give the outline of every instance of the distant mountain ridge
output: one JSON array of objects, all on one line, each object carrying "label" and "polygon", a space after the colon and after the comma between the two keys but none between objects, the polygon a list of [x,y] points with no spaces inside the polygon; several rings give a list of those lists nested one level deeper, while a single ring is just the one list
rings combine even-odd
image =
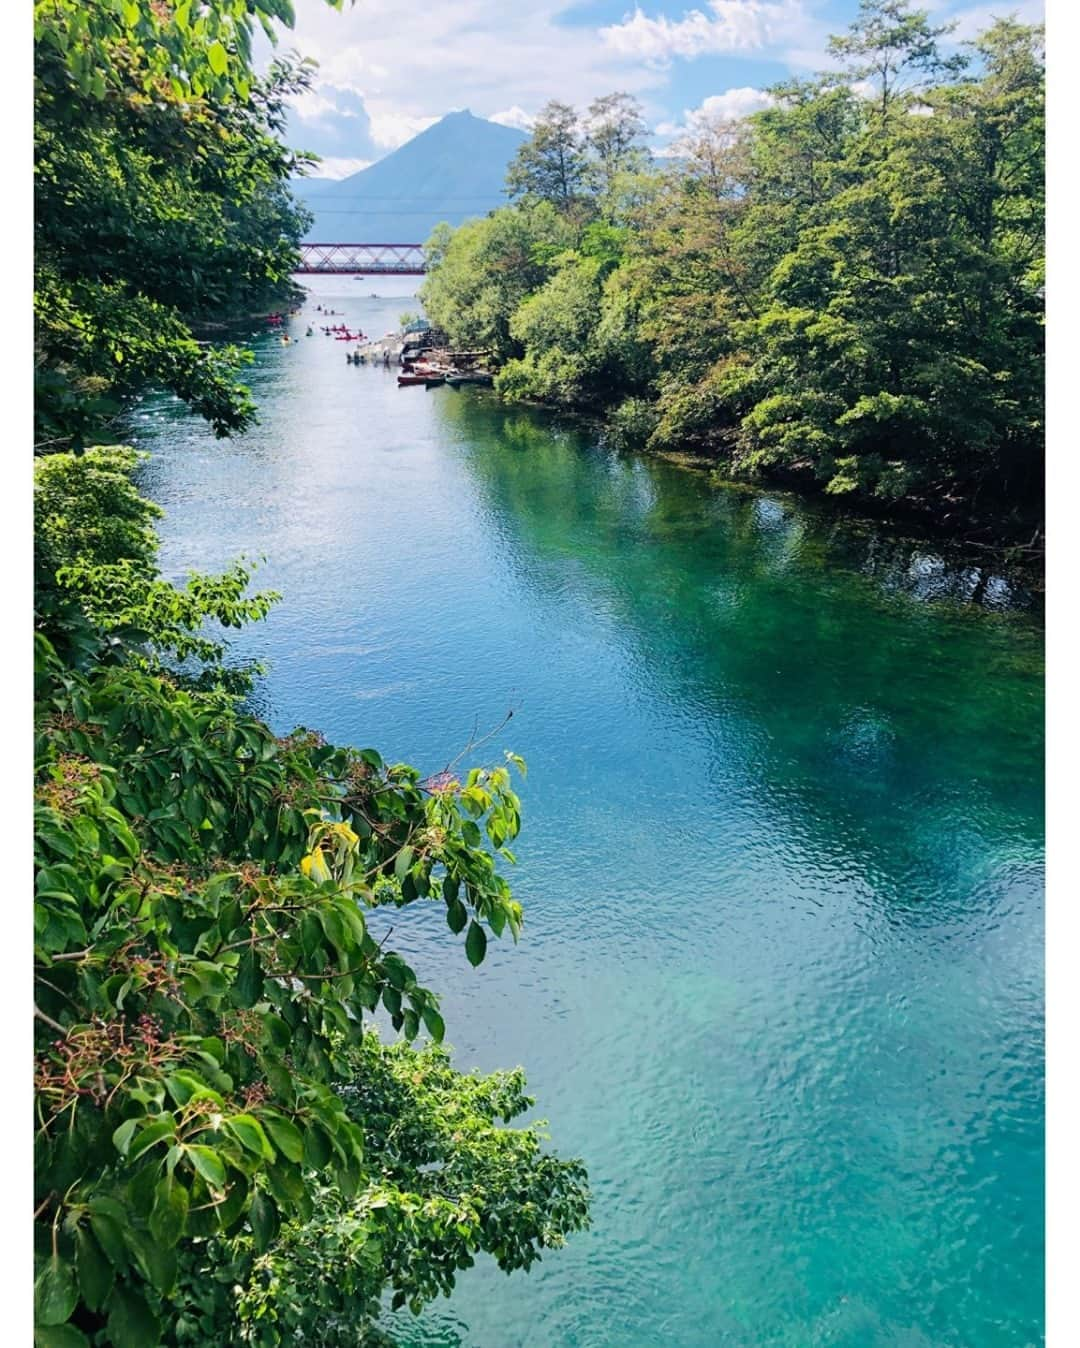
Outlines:
[{"label": "distant mountain ridge", "polygon": [[357,243],[423,243],[440,220],[455,225],[473,216],[482,216],[506,202],[504,186],[507,167],[527,133],[479,118],[465,110],[446,116],[373,165],[339,181],[300,179],[293,182],[292,191],[315,213],[315,220],[305,239],[310,242]]}]

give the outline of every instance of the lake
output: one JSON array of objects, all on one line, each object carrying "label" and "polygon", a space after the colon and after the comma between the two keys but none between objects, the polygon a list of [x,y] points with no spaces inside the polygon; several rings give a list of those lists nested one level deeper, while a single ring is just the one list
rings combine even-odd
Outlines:
[{"label": "lake", "polygon": [[605,449],[595,433],[533,410],[503,407],[485,390],[397,389],[394,372],[346,365],[345,344],[303,333],[319,302],[379,336],[409,307],[408,284],[315,277],[291,346],[262,331],[250,377],[262,419],[247,435],[221,442],[170,398],[145,398],[136,413],[135,441],[154,453],[141,482],[167,512],[161,528],[166,575],[265,554],[256,582],[285,595],[268,620],[235,638],[236,652],[268,662],[256,707],[282,733],[299,723],[434,772],[514,712],[472,759],[489,763],[511,748],[528,759],[514,891],[527,910],[521,946],[492,941],[483,967],[473,971],[434,909],[394,915],[397,947],[438,992],[459,1067],[524,1066],[557,1150],[587,1162],[595,1225],[525,1276],[480,1265],[419,1319],[398,1321],[403,1343],[491,1348],[718,1348],[729,1345],[1018,1348],[1043,1342],[1043,634],[1037,607],[1002,576],[779,494],[717,487],[702,473]]}]

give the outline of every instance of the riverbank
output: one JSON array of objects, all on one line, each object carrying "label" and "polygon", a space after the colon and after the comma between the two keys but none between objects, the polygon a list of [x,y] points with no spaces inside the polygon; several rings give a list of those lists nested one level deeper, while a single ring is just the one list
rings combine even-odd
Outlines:
[{"label": "riverbank", "polygon": [[1045,583],[1045,540],[1043,519],[1011,518],[974,512],[955,497],[938,504],[912,496],[889,502],[862,494],[840,495],[826,493],[808,466],[772,471],[751,477],[733,475],[712,455],[690,450],[658,450],[622,443],[613,433],[611,420],[601,412],[570,408],[534,399],[502,399],[496,389],[491,395],[508,407],[521,406],[569,425],[585,427],[619,452],[646,455],[708,476],[718,487],[763,494],[782,493],[831,518],[884,529],[899,540],[923,541],[947,551],[956,559],[970,558],[971,564],[1007,574],[1035,592],[1042,593]]},{"label": "riverbank", "polygon": [[283,290],[280,295],[255,311],[219,316],[214,319],[192,320],[189,325],[192,332],[196,337],[213,340],[231,332],[239,332],[255,324],[263,324],[277,316],[296,316],[307,298],[307,291],[293,282],[287,290]]}]

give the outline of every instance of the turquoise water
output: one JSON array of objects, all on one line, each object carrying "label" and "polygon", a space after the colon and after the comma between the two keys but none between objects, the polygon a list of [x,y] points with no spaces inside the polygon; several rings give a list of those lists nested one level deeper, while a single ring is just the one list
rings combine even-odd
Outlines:
[{"label": "turquoise water", "polygon": [[[402,1334],[407,1344],[508,1348],[712,1348],[721,1345],[1010,1348],[1042,1342],[1042,693],[1039,619],[1004,581],[775,495],[716,490],[699,473],[604,451],[591,435],[476,393],[396,388],[392,373],[345,366],[343,347],[294,323],[295,347],[262,337],[251,379],[263,418],[249,435],[220,443],[170,400],[147,400],[136,423],[139,443],[155,452],[143,484],[165,507],[163,562],[168,574],[266,553],[261,581],[286,595],[268,621],[236,642],[272,665],[259,693],[261,709],[282,731],[299,722],[435,771],[513,708],[513,719],[479,755],[514,748],[529,760],[516,888],[528,915],[521,946],[493,943],[483,968],[472,971],[434,912],[396,916],[395,940],[443,997],[449,1036],[464,1067],[524,1064],[557,1148],[586,1159],[594,1192],[594,1228],[525,1276],[479,1267]],[[360,298],[370,283],[324,282],[318,295],[376,334],[393,325],[403,301]]]}]

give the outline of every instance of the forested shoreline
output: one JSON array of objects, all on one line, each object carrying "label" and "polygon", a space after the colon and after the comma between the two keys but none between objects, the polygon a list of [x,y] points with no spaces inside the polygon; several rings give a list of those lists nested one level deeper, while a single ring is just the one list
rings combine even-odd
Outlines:
[{"label": "forested shoreline", "polygon": [[604,418],[608,439],[619,446],[705,459],[724,477],[779,482],[846,501],[861,510],[914,519],[959,537],[1041,547],[1043,508],[1044,73],[1041,29],[1002,19],[961,47],[906,0],[865,0],[849,33],[831,40],[834,71],[769,89],[766,108],[736,122],[698,117],[664,161],[646,153],[640,106],[624,93],[596,100],[584,113],[550,102],[509,170],[507,207],[453,230],[440,226],[427,245],[426,310],[457,346],[488,347],[500,365],[496,388],[506,399],[539,402]]},{"label": "forested shoreline", "polygon": [[[585,1165],[550,1151],[520,1069],[483,1075],[454,1068],[438,992],[408,957],[409,920],[434,919],[451,958],[482,976],[489,940],[520,938],[525,917],[507,879],[521,822],[522,759],[493,740],[483,761],[412,767],[301,726],[284,735],[250,711],[260,671],[230,659],[229,632],[263,618],[280,596],[256,589],[250,560],[173,584],[158,567],[157,507],[136,489],[139,454],[115,440],[133,401],[149,388],[168,390],[223,438],[245,430],[258,414],[243,378],[250,352],[200,335],[293,302],[297,250],[309,218],[287,187],[311,159],[283,146],[287,103],[310,86],[312,66],[290,54],[255,72],[252,34],[290,24],[289,0],[35,0],[35,882],[34,915],[35,1343],[41,1348],[144,1348],[148,1345],[393,1344],[397,1311],[418,1313],[485,1254],[506,1272],[528,1269],[590,1223]],[[651,161],[635,101],[615,93],[584,113],[551,103],[511,169],[507,207],[431,239],[424,306],[455,343],[494,352],[501,396],[599,417],[617,446],[695,456],[731,478],[790,482],[859,507],[917,513],[953,529],[1008,540],[1038,537],[1042,522],[1043,74],[1040,31],[1004,19],[961,50],[902,0],[865,0],[858,24],[834,44],[836,72],[772,89],[766,109],[738,123],[696,123],[668,161]]]},{"label": "forested shoreline", "polygon": [[375,749],[334,746],[312,729],[281,736],[245,708],[257,671],[229,661],[227,631],[263,617],[278,596],[250,590],[252,567],[240,558],[223,575],[192,574],[178,587],[158,571],[157,508],[135,490],[136,452],[110,441],[123,409],[148,386],[172,391],[222,437],[247,427],[257,412],[243,383],[244,350],[197,340],[199,326],[288,302],[306,216],[287,193],[288,177],[305,161],[280,144],[284,101],[307,85],[309,66],[290,56],[259,77],[250,64],[252,26],[290,20],[285,0],[245,0],[208,6],[145,0],[37,0],[35,7],[35,1005],[35,1343],[41,1348],[393,1343],[390,1309],[421,1310],[485,1252],[504,1270],[525,1269],[589,1221],[584,1167],[548,1152],[540,1123],[505,1127],[532,1107],[521,1070],[465,1075],[451,1067],[438,995],[402,953],[402,908],[431,903],[448,929],[448,956],[481,966],[489,938],[519,938],[524,917],[505,877],[521,815],[511,776],[525,767],[513,753],[433,774],[385,761]]}]

